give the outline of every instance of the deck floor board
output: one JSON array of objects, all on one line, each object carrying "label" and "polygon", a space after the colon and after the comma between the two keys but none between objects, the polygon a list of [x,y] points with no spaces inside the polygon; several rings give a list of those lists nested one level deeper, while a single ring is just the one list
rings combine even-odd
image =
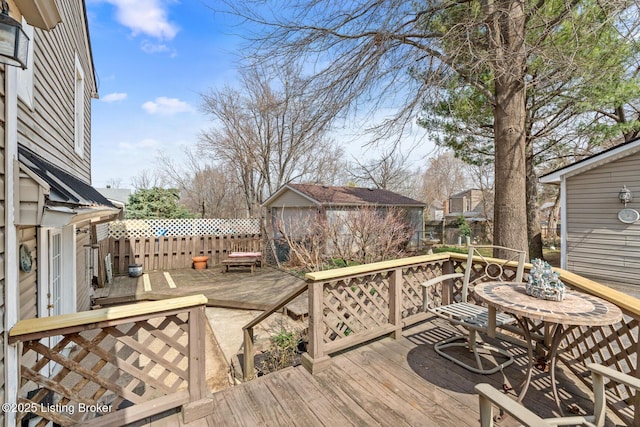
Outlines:
[{"label": "deck floor board", "polygon": [[[252,426],[316,426],[332,427],[355,426],[414,426],[463,427],[479,425],[478,397],[473,388],[478,382],[487,382],[499,388],[504,380],[503,374],[484,375],[474,374],[437,355],[433,348],[433,342],[451,335],[453,331],[448,324],[432,319],[405,330],[404,337],[398,339],[382,338],[333,356],[330,366],[325,370],[312,375],[300,366],[279,371],[219,392],[214,395],[214,414],[197,425]],[[524,401],[525,405],[542,417],[559,416],[552,398],[549,374],[536,372],[529,391]],[[559,389],[565,404],[576,404],[583,413],[592,413],[591,392],[561,364],[558,369]],[[525,349],[506,342],[503,346],[513,353],[516,362],[503,371],[514,385],[523,377],[527,358]],[[606,427],[624,424],[609,411]],[[499,427],[514,427],[520,424],[510,417],[500,422]]]},{"label": "deck floor board", "polygon": [[[396,340],[389,338],[379,339],[334,356],[330,367],[314,375],[310,374],[300,366],[271,374],[254,380],[254,384],[242,385],[223,391],[227,397],[243,395],[234,409],[234,417],[242,416],[241,405],[249,405],[251,410],[244,409],[248,417],[257,417],[254,411],[262,411],[260,420],[263,425],[357,426],[441,426],[462,427],[479,425],[478,398],[472,387],[479,382],[487,382],[500,388],[505,379],[501,373],[490,375],[474,374],[437,355],[433,349],[433,342],[451,335],[454,331],[449,325],[438,320],[429,320],[406,330],[403,338]],[[524,404],[543,417],[557,416],[557,410],[551,396],[549,375],[536,371]],[[591,392],[586,388],[561,365],[558,370],[559,388],[566,405],[575,403],[585,412],[591,412]],[[527,357],[525,349],[510,343],[502,343],[515,357],[515,363],[504,370],[504,374],[515,386],[523,378]],[[271,405],[275,405],[274,400],[279,401],[279,409],[290,416],[299,414],[300,423],[283,421],[282,412],[262,409],[250,402],[263,398]],[[508,418],[500,422],[500,427],[513,427],[519,425],[515,420]],[[618,421],[609,411],[608,427],[615,426]]]},{"label": "deck floor board", "polygon": [[[100,297],[95,299],[97,304],[106,305],[129,303],[146,300],[158,300],[198,294],[204,294],[208,299],[207,306],[227,308],[254,310],[266,310],[295,288],[305,282],[300,278],[268,266],[258,267],[254,273],[241,270],[224,273],[222,266],[214,266],[204,270],[185,269],[168,271],[175,288],[169,286],[165,272],[161,271],[150,271],[139,277],[116,276],[110,286],[101,290]],[[286,306],[288,311],[299,317],[308,315],[307,303],[306,292]],[[145,279],[149,284],[152,290],[145,290]]]}]

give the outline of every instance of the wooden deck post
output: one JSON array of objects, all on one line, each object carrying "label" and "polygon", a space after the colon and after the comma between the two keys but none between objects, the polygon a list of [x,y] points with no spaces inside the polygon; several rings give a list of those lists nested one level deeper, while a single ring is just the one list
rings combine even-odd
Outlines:
[{"label": "wooden deck post", "polygon": [[322,308],[323,304],[323,295],[324,283],[320,281],[316,282],[310,282],[308,286],[309,312],[309,342],[307,352],[302,355],[302,365],[312,374],[319,372],[329,366],[329,356],[324,354],[323,346],[324,342],[323,312]]},{"label": "wooden deck post", "polygon": [[255,376],[254,355],[253,328],[243,328],[244,342],[243,367],[243,380],[246,381],[251,380]]},{"label": "wooden deck post", "polygon": [[212,398],[207,395],[205,342],[206,338],[205,333],[205,320],[204,306],[198,306],[189,310],[189,339],[188,354],[189,362],[188,366],[189,388],[189,403],[183,406],[182,411],[184,423],[187,423],[204,417],[213,413],[214,408]]},{"label": "wooden deck post", "polygon": [[[633,417],[633,425],[640,425],[640,392],[635,392],[633,399],[634,410]],[[636,341],[635,351],[636,355],[636,359],[635,376],[640,379],[640,364],[638,360],[638,355],[640,355],[640,329],[636,329],[639,330],[635,337]]]},{"label": "wooden deck post", "polygon": [[[453,290],[454,288],[453,283],[454,279],[443,281],[442,288],[442,299],[441,304],[446,305],[450,304],[453,300]],[[455,273],[452,259],[450,259],[443,264],[442,271],[443,275]],[[471,268],[471,266],[467,266],[466,268]]]},{"label": "wooden deck post", "polygon": [[390,274],[389,289],[389,323],[395,326],[395,328],[391,335],[394,339],[400,339],[402,336],[402,296],[403,276],[401,268],[397,268]]}]

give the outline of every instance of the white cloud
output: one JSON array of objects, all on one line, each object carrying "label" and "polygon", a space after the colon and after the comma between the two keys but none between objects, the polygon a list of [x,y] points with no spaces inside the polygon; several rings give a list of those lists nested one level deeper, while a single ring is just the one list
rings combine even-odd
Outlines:
[{"label": "white cloud", "polygon": [[159,145],[158,141],[152,138],[145,138],[137,142],[120,142],[118,145],[120,149],[128,151],[139,150],[147,150],[151,148],[155,147]]},{"label": "white cloud", "polygon": [[178,26],[168,20],[168,12],[167,1],[159,0],[105,0],[116,7],[116,18],[120,24],[131,29],[133,35],[144,34],[162,40],[170,40],[174,38],[179,30]]},{"label": "white cloud", "polygon": [[125,100],[128,97],[127,93],[119,93],[115,92],[117,93],[111,93],[101,97],[101,101],[109,103],[114,102]]},{"label": "white cloud", "polygon": [[152,101],[148,101],[143,104],[142,107],[148,114],[170,115],[180,113],[193,111],[193,107],[187,103],[176,98],[159,97]]},{"label": "white cloud", "polygon": [[144,40],[141,44],[141,50],[145,52],[151,54],[162,53],[169,52],[171,57],[176,57],[176,51],[165,44],[161,43],[153,43],[148,40]]}]

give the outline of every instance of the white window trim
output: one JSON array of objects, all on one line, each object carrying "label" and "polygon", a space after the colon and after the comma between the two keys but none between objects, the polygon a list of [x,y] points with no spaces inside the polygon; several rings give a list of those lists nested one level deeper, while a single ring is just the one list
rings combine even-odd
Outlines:
[{"label": "white window trim", "polygon": [[74,149],[77,155],[83,158],[84,156],[84,148],[85,106],[85,82],[84,71],[80,62],[77,53],[75,57],[74,86],[75,87],[74,94]]},{"label": "white window trim", "polygon": [[[61,314],[76,313],[76,305],[77,293],[76,284],[75,225],[70,225],[62,228],[62,250],[63,262],[61,296],[62,301]],[[59,232],[60,229],[42,227],[38,229],[38,252],[37,259],[41,260],[38,264],[38,317],[49,317],[49,311],[48,306],[49,304],[48,289],[50,277],[49,268],[49,236],[50,232]]]}]

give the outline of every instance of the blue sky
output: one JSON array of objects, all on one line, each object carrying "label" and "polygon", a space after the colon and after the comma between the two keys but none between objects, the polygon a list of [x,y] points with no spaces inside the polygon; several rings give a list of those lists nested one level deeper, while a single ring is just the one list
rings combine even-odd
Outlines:
[{"label": "blue sky", "polygon": [[125,188],[130,186],[131,178],[140,174],[143,169],[151,169],[160,150],[180,158],[184,146],[196,144],[200,131],[209,127],[207,119],[199,110],[200,94],[213,87],[219,87],[235,79],[235,63],[237,59],[233,52],[242,40],[230,34],[236,29],[229,25],[230,18],[216,13],[203,2],[188,0],[182,2],[158,0],[87,0],[87,8],[94,61],[98,82],[100,99],[92,101],[92,178],[94,187],[102,187],[112,180],[120,180]]},{"label": "blue sky", "polygon": [[[100,99],[92,101],[92,185],[101,187],[118,180],[123,188],[131,188],[132,178],[140,175],[144,169],[153,169],[158,152],[163,152],[179,160],[183,155],[184,147],[197,143],[200,132],[211,126],[208,118],[199,111],[200,95],[212,88],[221,88],[236,81],[238,56],[243,41],[237,34],[242,30],[230,16],[214,12],[215,0],[86,0],[94,62],[96,69]],[[362,151],[358,144],[351,143],[348,152],[352,153]],[[339,141],[344,135],[335,137]]]}]

